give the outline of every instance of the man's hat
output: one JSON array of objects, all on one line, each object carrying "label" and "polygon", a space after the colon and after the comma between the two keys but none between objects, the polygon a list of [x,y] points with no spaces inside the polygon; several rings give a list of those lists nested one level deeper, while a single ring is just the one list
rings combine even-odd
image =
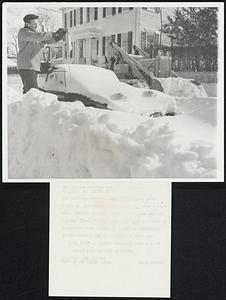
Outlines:
[{"label": "man's hat", "polygon": [[40,18],[36,15],[32,14],[29,14],[27,15],[23,18],[23,20],[25,23],[30,21],[31,20]]}]

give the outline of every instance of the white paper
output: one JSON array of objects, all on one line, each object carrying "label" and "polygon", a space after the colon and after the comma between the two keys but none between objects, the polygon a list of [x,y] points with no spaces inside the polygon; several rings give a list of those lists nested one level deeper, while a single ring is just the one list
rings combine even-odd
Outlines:
[{"label": "white paper", "polygon": [[139,297],[170,297],[170,254],[171,212],[171,187],[170,182],[131,181],[113,181],[100,180],[96,181],[64,182],[51,182],[50,205],[50,239],[49,296],[106,296]]}]

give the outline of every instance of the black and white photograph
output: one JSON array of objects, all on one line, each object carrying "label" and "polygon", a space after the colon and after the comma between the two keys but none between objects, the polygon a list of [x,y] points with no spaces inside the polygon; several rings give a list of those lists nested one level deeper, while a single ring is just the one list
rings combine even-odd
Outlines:
[{"label": "black and white photograph", "polygon": [[225,269],[226,188],[224,178],[224,2],[3,2],[2,7],[2,177],[0,184],[0,300],[38,300],[81,297],[115,297],[182,300],[226,300]]},{"label": "black and white photograph", "polygon": [[210,181],[223,181],[223,153],[223,8],[219,3],[197,4],[192,6],[185,3],[157,5],[147,2],[145,6],[134,2],[130,8],[127,3],[107,3],[103,4],[81,3],[28,3],[5,3],[3,17],[4,35],[3,64],[5,78],[3,88],[4,95],[3,112],[3,180],[8,181],[48,181],[55,179],[139,178]]}]

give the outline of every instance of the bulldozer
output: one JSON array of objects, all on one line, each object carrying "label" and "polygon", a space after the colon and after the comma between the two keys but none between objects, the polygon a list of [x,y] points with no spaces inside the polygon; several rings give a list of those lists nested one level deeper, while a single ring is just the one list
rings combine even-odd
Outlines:
[{"label": "bulldozer", "polygon": [[[150,89],[159,90],[157,91],[165,92],[159,79],[157,78],[172,77],[179,77],[172,69],[171,57],[168,55],[163,55],[160,50],[158,54],[155,58],[150,58],[148,53],[138,47],[134,45],[133,47],[135,51],[136,55],[129,54],[113,42],[110,42],[110,46],[112,47],[115,54],[118,58],[119,63],[114,65],[114,71],[120,79],[126,74],[130,74],[131,78],[136,78],[145,81]],[[201,84],[193,79],[189,80],[194,84],[198,86]]]}]

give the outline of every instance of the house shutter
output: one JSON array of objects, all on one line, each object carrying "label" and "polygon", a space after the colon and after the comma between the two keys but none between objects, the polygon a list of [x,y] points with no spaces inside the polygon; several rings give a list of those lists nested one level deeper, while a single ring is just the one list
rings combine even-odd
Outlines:
[{"label": "house shutter", "polygon": [[103,37],[102,40],[102,54],[104,57],[105,53],[105,37]]},{"label": "house shutter", "polygon": [[74,26],[76,26],[76,8],[74,11]]},{"label": "house shutter", "polygon": [[127,50],[128,54],[130,54],[132,53],[132,36],[133,32],[131,31],[129,31],[128,34],[128,52]]},{"label": "house shutter", "polygon": [[94,12],[95,8],[94,7],[90,7],[90,22],[94,21]]},{"label": "house shutter", "polygon": [[70,11],[70,27],[74,26],[73,25],[73,18],[72,13],[74,12]]},{"label": "house shutter", "polygon": [[91,22],[90,21],[90,8],[88,7],[86,8],[87,14],[87,23]]},{"label": "house shutter", "polygon": [[97,20],[98,18],[98,7],[95,7],[94,12],[94,20]]},{"label": "house shutter", "polygon": [[80,8],[80,24],[83,24],[83,8]]},{"label": "house shutter", "polygon": [[64,26],[66,30],[67,27],[67,13],[65,13],[64,16]]},{"label": "house shutter", "polygon": [[106,8],[103,8],[103,18],[107,17],[106,16]]}]

